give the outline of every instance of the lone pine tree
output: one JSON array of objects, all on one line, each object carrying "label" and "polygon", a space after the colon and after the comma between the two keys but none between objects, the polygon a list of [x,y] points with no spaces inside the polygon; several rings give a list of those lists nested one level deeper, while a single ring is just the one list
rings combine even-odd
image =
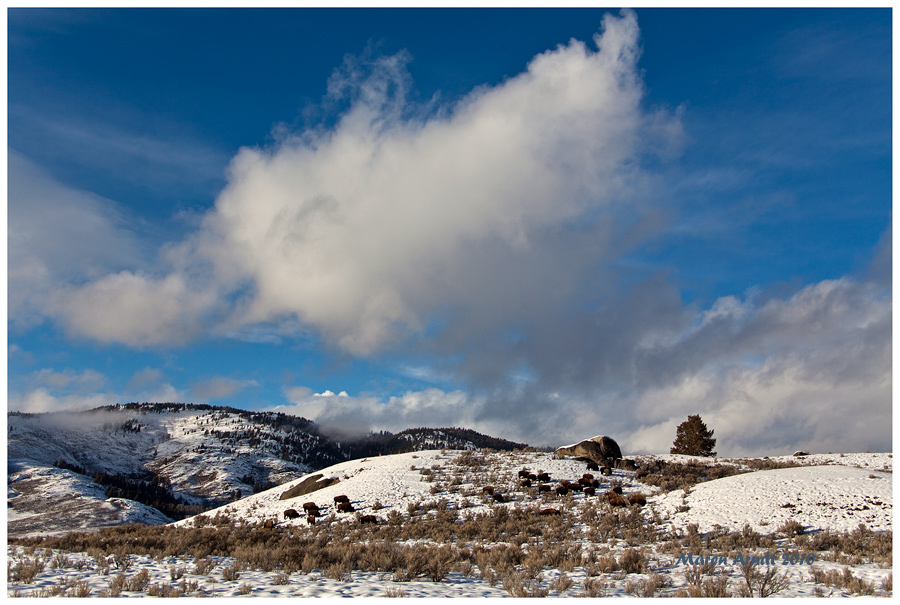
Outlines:
[{"label": "lone pine tree", "polygon": [[715,456],[717,452],[713,451],[717,440],[712,437],[714,430],[709,430],[699,415],[692,415],[677,427],[676,438],[670,451],[671,454],[681,454],[699,456]]}]

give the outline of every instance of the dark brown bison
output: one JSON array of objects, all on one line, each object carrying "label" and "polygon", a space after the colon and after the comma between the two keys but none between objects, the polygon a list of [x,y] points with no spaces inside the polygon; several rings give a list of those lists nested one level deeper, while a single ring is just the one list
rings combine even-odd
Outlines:
[{"label": "dark brown bison", "polygon": [[341,502],[337,504],[338,511],[343,512],[353,512],[354,508],[350,502]]},{"label": "dark brown bison", "polygon": [[568,489],[562,486],[559,486],[554,490],[557,496],[561,497],[567,495],[569,491]]},{"label": "dark brown bison", "polygon": [[536,481],[538,480],[537,475],[533,473],[529,473],[527,476],[527,480],[528,479],[531,481]]},{"label": "dark brown bison", "polygon": [[538,491],[541,492],[548,492],[552,491],[552,489],[550,485],[544,484],[539,484],[538,487]]},{"label": "dark brown bison", "polygon": [[316,516],[312,515],[308,515],[307,517],[307,521],[308,525],[315,525],[316,523]]},{"label": "dark brown bison", "polygon": [[526,478],[524,478],[523,480],[522,478],[521,485],[524,487],[531,487],[532,483],[530,479]]},{"label": "dark brown bison", "polygon": [[502,493],[496,492],[491,495],[492,496],[495,502],[502,503],[506,501],[506,500]]},{"label": "dark brown bison", "polygon": [[593,487],[584,487],[583,491],[586,496],[595,496],[597,490]]},{"label": "dark brown bison", "polygon": [[491,495],[493,495],[494,491],[494,487],[492,486],[484,486],[482,491],[486,494]]},{"label": "dark brown bison", "polygon": [[521,478],[527,478],[529,474],[529,473],[528,469],[523,469],[518,471],[518,477]]},{"label": "dark brown bison", "polygon": [[286,519],[295,519],[300,517],[301,516],[299,512],[294,509],[288,509],[283,512],[285,520]]},{"label": "dark brown bison", "polygon": [[606,476],[610,476],[612,473],[611,467],[605,466],[599,469],[602,475]]},{"label": "dark brown bison", "polygon": [[627,506],[628,502],[620,495],[612,491],[608,491],[605,495],[610,506],[617,507],[622,507]]},{"label": "dark brown bison", "polygon": [[272,519],[267,519],[264,523],[264,528],[269,529],[275,528],[274,527],[276,522]]},{"label": "dark brown bison", "polygon": [[638,470],[635,474],[635,478],[637,479],[641,479],[648,476],[650,474],[649,471],[645,470]]},{"label": "dark brown bison", "polygon": [[595,462],[592,461],[587,463],[587,468],[588,470],[599,471],[599,465]]},{"label": "dark brown bison", "polygon": [[373,524],[377,524],[378,520],[376,516],[371,514],[367,515],[363,515],[359,517],[359,522],[364,524],[366,523]]},{"label": "dark brown bison", "polygon": [[628,500],[630,504],[635,505],[644,506],[646,503],[646,498],[643,493],[635,492],[630,495]]},{"label": "dark brown bison", "polygon": [[592,480],[594,479],[594,475],[589,473],[585,473],[584,475],[583,473],[582,479],[588,480]]},{"label": "dark brown bison", "polygon": [[617,494],[621,495],[623,492],[621,485],[614,485],[611,487],[611,491]]},{"label": "dark brown bison", "polygon": [[551,479],[550,474],[548,473],[543,472],[539,472],[536,477],[538,481],[545,482],[549,482]]},{"label": "dark brown bison", "polygon": [[318,509],[318,506],[313,502],[307,502],[303,504],[303,509],[306,510],[314,509]]},{"label": "dark brown bison", "polygon": [[349,497],[345,495],[339,495],[334,497],[334,502],[337,506],[337,504],[345,503],[349,503],[350,501]]},{"label": "dark brown bison", "polygon": [[556,516],[561,515],[561,511],[557,509],[551,508],[546,508],[539,511],[539,516]]}]

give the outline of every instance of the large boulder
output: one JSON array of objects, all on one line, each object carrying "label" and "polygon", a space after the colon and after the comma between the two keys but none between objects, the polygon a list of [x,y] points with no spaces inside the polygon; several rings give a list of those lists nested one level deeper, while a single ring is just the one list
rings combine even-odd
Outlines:
[{"label": "large boulder", "polygon": [[614,464],[616,460],[622,459],[622,453],[616,441],[609,437],[605,436],[598,436],[591,439],[585,440],[573,445],[565,446],[559,448],[554,452],[559,455],[588,458],[599,464],[606,465]]}]

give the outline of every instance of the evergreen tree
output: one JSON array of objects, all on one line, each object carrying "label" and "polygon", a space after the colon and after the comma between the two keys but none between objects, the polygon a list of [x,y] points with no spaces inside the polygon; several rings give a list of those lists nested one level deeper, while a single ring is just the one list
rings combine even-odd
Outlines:
[{"label": "evergreen tree", "polygon": [[709,430],[699,415],[690,415],[688,420],[680,424],[677,428],[676,438],[670,451],[671,454],[681,454],[697,456],[715,456],[717,452],[713,451],[717,440],[712,437],[714,430]]}]

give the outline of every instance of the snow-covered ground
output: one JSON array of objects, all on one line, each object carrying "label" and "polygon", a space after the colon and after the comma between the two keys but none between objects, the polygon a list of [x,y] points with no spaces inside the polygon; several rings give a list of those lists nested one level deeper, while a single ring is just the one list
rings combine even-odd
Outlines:
[{"label": "snow-covered ground", "polygon": [[[759,533],[769,533],[791,519],[809,528],[818,529],[854,530],[861,522],[874,531],[892,530],[892,474],[834,465],[802,467],[762,471],[732,476],[696,485],[685,495],[681,489],[653,500],[662,515],[671,517],[673,525],[682,529],[692,522],[698,524],[700,532],[708,532],[717,525],[739,531],[746,524]],[[687,512],[676,512],[679,506],[689,506]]]},{"label": "snow-covered ground", "polygon": [[[750,472],[701,483],[689,489],[662,494],[627,471],[614,470],[612,477],[595,476],[604,481],[599,494],[618,482],[626,496],[639,491],[647,496],[648,504],[643,509],[644,521],[683,534],[692,523],[703,533],[721,527],[739,531],[746,525],[763,534],[774,534],[787,519],[800,522],[808,533],[820,530],[852,530],[862,522],[873,532],[892,531],[892,455],[865,453],[772,458],[806,465],[801,467]],[[475,464],[462,463],[460,451],[428,451],[358,460],[335,465],[316,473],[339,482],[308,494],[282,500],[282,495],[305,478],[301,478],[203,514],[208,520],[219,513],[245,524],[275,520],[278,526],[306,531],[306,518],[284,519],[284,511],[292,508],[302,513],[304,502],[315,502],[329,522],[357,523],[358,515],[374,515],[383,521],[392,510],[406,515],[412,507],[442,499],[465,514],[487,513],[497,504],[481,494],[486,482],[506,496],[506,507],[558,507],[562,504],[520,487],[517,470],[549,472],[554,486],[560,479],[575,481],[587,471],[583,462],[538,452],[490,453],[474,452]],[[451,573],[442,583],[428,581],[394,582],[391,574],[354,571],[344,580],[327,579],[321,570],[291,573],[286,584],[276,584],[276,572],[241,570],[239,578],[227,582],[222,575],[235,559],[218,557],[212,570],[196,574],[196,562],[189,556],[159,560],[135,555],[129,575],[146,568],[153,583],[188,587],[190,594],[201,592],[208,596],[292,596],[305,597],[436,596],[509,597],[501,582],[493,584],[475,574]],[[604,573],[604,593],[611,597],[639,594],[634,585],[655,576],[666,581],[656,594],[671,595],[687,585],[684,564],[672,553],[654,551],[653,544],[631,544],[619,537],[600,545],[591,543],[584,525],[575,525],[572,538],[581,542],[585,552],[607,548],[612,556],[619,556],[631,546],[648,548],[649,573]],[[888,594],[882,583],[892,576],[892,568],[870,563],[843,564],[825,561],[821,553],[814,565],[778,565],[779,571],[787,573],[791,582],[777,596],[848,596],[851,590],[812,582],[812,573],[847,569],[854,577],[871,584],[876,595]],[[82,554],[72,554],[69,567],[52,571],[49,566],[30,584],[9,582],[9,594],[47,594],[68,579],[80,578],[95,596],[108,589],[113,575],[100,575],[95,560]],[[562,570],[546,568],[541,573],[541,583],[553,597],[583,594],[588,569],[581,565],[566,574],[573,584],[568,590],[551,589]],[[740,567],[731,559],[719,568],[733,592],[739,581]],[[566,504],[578,508],[603,499],[576,492]],[[348,495],[355,512],[337,512],[333,499],[339,495]],[[15,564],[40,552],[27,553],[20,547],[8,547],[8,555]],[[779,534],[774,547],[782,553],[792,548],[785,537]],[[667,455],[653,457],[677,463],[699,459]],[[192,517],[174,524],[183,528],[199,524]],[[747,466],[745,459],[717,460],[721,463]],[[183,570],[184,578],[172,580],[172,568]],[[147,593],[122,593],[142,597]],[[50,560],[51,552],[40,555]]]}]

